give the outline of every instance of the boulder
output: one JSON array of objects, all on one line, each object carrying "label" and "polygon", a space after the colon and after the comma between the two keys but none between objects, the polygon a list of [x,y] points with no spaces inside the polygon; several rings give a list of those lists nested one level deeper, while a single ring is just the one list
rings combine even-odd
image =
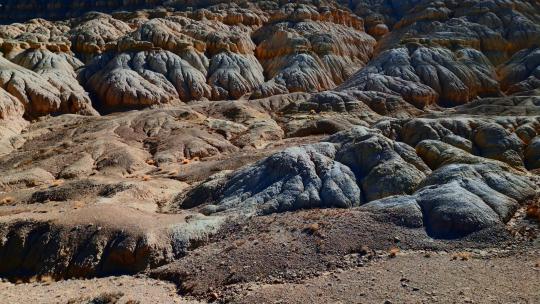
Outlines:
[{"label": "boulder", "polygon": [[406,196],[394,196],[372,201],[362,205],[362,208],[385,217],[388,217],[397,225],[413,228],[423,228],[424,226],[422,209],[418,204],[414,196],[404,195]]},{"label": "boulder", "polygon": [[454,182],[436,187],[436,189],[428,188],[418,193],[418,203],[421,207],[425,215],[424,220],[427,232],[434,237],[439,237],[447,238],[460,237],[501,223],[499,218],[495,212],[479,197],[465,190],[458,183]]}]

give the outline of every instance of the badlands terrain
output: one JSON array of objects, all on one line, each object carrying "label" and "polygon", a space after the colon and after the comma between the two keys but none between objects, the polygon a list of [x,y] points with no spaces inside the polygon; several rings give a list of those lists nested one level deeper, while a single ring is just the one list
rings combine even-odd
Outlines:
[{"label": "badlands terrain", "polygon": [[17,1],[0,1],[0,303],[540,303],[540,2],[532,0],[220,1]]}]

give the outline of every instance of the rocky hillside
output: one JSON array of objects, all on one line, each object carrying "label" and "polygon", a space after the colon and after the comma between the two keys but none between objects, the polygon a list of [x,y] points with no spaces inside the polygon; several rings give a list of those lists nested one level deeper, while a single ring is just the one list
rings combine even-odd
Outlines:
[{"label": "rocky hillside", "polygon": [[241,298],[241,291],[227,288],[250,283],[294,282],[301,277],[315,277],[324,271],[358,265],[346,259],[383,256],[387,249],[460,251],[464,248],[519,249],[529,254],[538,248],[540,173],[540,2],[533,0],[509,1],[387,1],[208,1],[0,1],[0,55],[0,276],[13,280],[87,278],[134,273],[174,282],[182,295],[222,301]]}]

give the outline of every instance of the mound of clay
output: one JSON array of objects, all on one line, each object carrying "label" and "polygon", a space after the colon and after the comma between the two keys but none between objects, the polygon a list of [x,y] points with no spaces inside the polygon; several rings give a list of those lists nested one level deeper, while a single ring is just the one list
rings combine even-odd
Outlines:
[{"label": "mound of clay", "polygon": [[472,49],[464,49],[455,54],[444,48],[431,48],[413,45],[406,48],[397,48],[386,51],[378,55],[370,64],[353,76],[337,89],[344,90],[351,88],[362,90],[373,90],[401,95],[406,100],[418,107],[423,107],[435,102],[444,105],[458,105],[469,101],[477,96],[498,94],[499,89],[494,68],[489,61],[482,53]]},{"label": "mound of clay", "polygon": [[174,54],[167,51],[158,51],[150,50],[148,51],[130,52],[118,54],[108,53],[94,59],[80,76],[81,82],[93,94],[99,98],[98,106],[104,109],[131,108],[167,103],[180,100],[187,101],[198,98],[209,97],[211,93],[210,88],[205,81],[205,76],[186,61]]},{"label": "mound of clay", "polygon": [[[536,194],[536,185],[526,175],[503,164],[483,159],[458,148],[438,141],[426,140],[419,143],[415,151],[407,145],[392,141],[372,130],[363,128],[354,128],[350,131],[338,133],[318,144],[285,150],[253,165],[228,175],[215,177],[191,190],[177,202],[181,206],[190,208],[206,203],[201,212],[210,213],[234,210],[245,212],[268,213],[310,208],[326,208],[333,207],[348,208],[365,204],[368,209],[378,210],[388,208],[390,213],[395,211],[406,214],[409,222],[421,218],[429,234],[439,237],[457,237],[507,222],[521,204]],[[431,172],[427,165],[436,170]]]}]

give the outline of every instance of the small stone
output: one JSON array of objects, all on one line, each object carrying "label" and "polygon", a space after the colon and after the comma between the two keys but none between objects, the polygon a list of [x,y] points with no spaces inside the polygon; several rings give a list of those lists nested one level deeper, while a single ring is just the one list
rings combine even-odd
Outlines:
[{"label": "small stone", "polygon": [[218,300],[219,296],[217,293],[213,292],[214,293],[210,293],[209,297],[209,301],[212,302]]}]

